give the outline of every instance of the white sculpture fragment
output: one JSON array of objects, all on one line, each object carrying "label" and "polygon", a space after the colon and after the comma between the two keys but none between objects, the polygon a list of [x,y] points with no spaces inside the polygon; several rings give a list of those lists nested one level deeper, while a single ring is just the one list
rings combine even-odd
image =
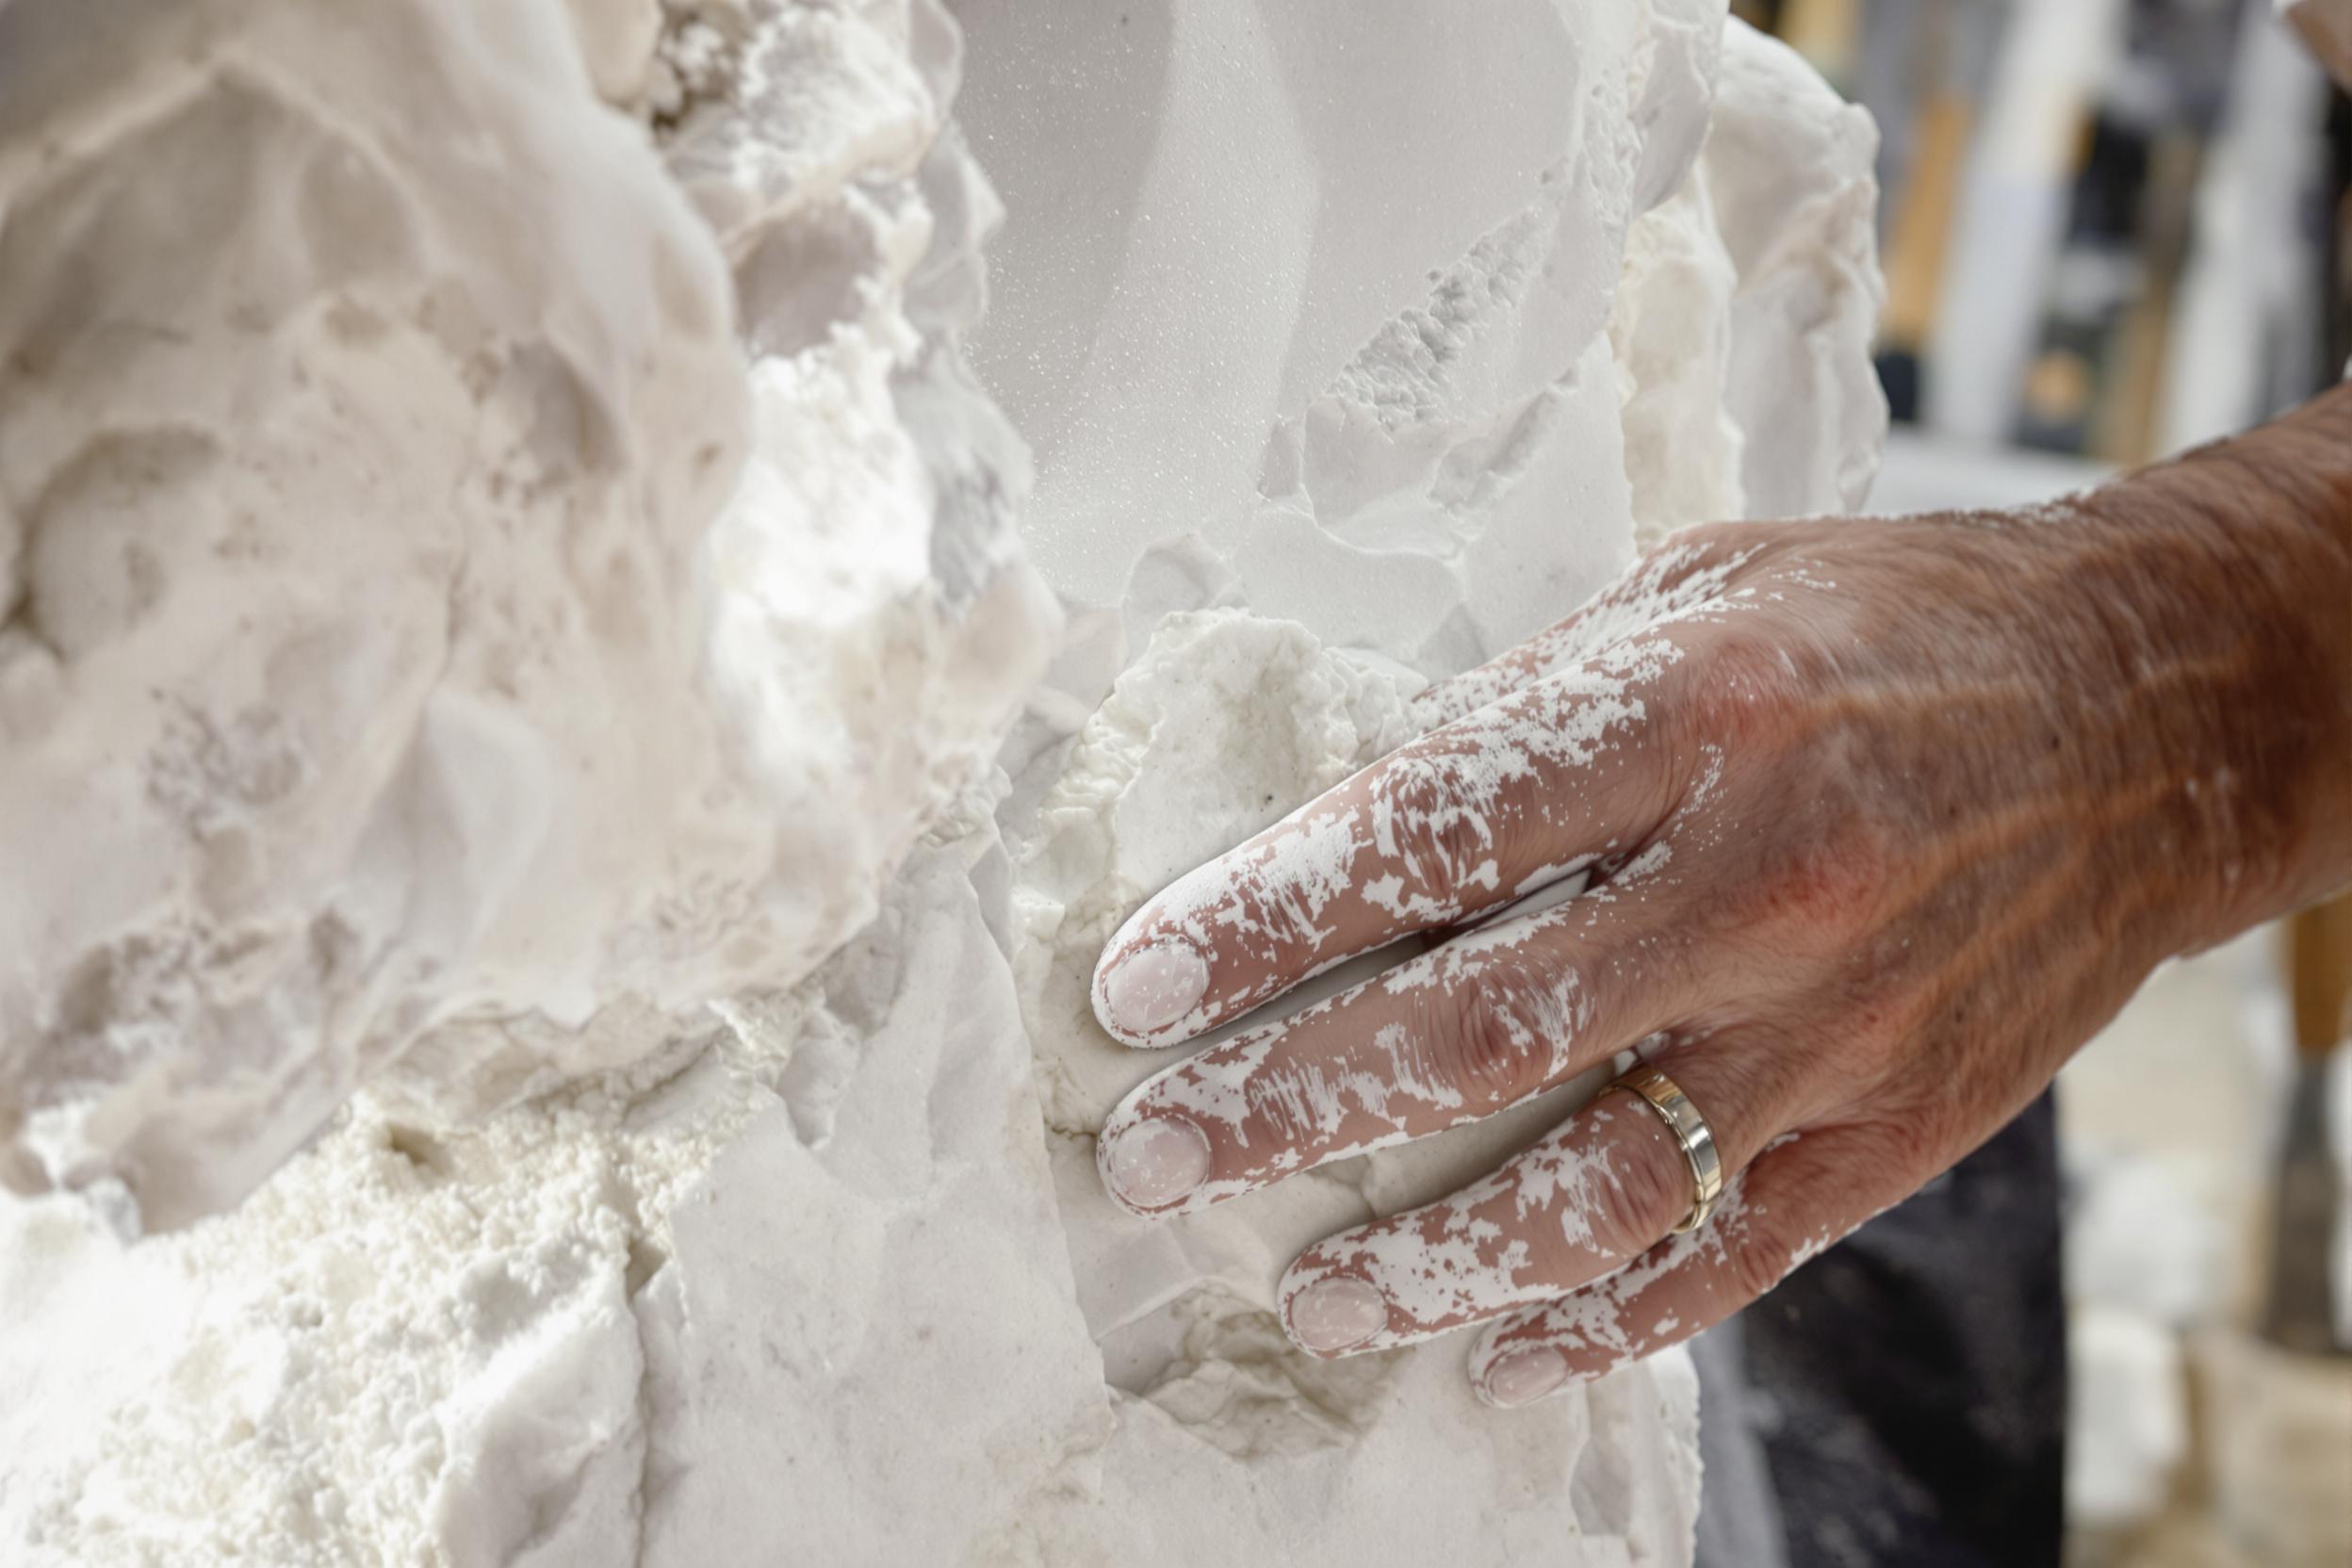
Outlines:
[{"label": "white sculpture fragment", "polygon": [[[1258,1493],[1315,1520],[1331,1561],[1421,1561],[1445,1540],[1472,1560],[1506,1560],[1519,1538],[1612,1537],[1639,1558],[1682,1551],[1694,1504],[1687,1408],[1603,1449],[1587,1436],[1612,1400],[1673,1413],[1690,1386],[1674,1357],[1512,1417],[1512,1464],[1498,1463],[1453,1342],[1330,1365],[1288,1350],[1272,1315],[1274,1281],[1298,1250],[1323,1234],[1434,1198],[1487,1169],[1593,1090],[1592,1076],[1468,1132],[1320,1168],[1229,1205],[1158,1226],[1134,1221],[1100,1192],[1091,1135],[1112,1104],[1172,1057],[1123,1050],[1097,1027],[1086,988],[1101,946],[1147,895],[1364,766],[1412,732],[1405,701],[1422,681],[1484,659],[1566,612],[1629,559],[1634,542],[1710,518],[1851,506],[1873,468],[1886,416],[1867,355],[1877,302],[1871,126],[1791,54],[1699,5],[1523,15],[1483,33],[1415,7],[1368,19],[1357,6],[1303,6],[1259,23],[1250,9],[1169,6],[1075,21],[1026,8],[970,7],[976,58],[965,112],[1021,217],[998,255],[1001,306],[974,340],[982,374],[1039,443],[1039,491],[1025,529],[1047,578],[1075,605],[1109,605],[1056,675],[1078,729],[1038,706],[1002,820],[1017,849],[1015,951],[1082,1305],[1120,1390],[1107,1465],[1147,1511],[1171,1446],[1208,1494]],[[1417,1477],[1415,1518],[1321,1501],[1383,1462]],[[1559,97],[1536,151],[1517,83],[1531,60]],[[1206,265],[1278,282],[1173,294],[1164,280]],[[1398,84],[1490,82],[1486,94],[1439,92],[1389,110]],[[1111,200],[1096,182],[1102,148],[1140,160]],[[1414,70],[1351,59],[1366,30],[1415,61]],[[1381,226],[1400,188],[1418,201],[1412,227]],[[1099,94],[1051,90],[1066,75],[1109,85]],[[1363,964],[1320,979],[1306,998],[1363,976]],[[1365,327],[1364,302],[1385,297],[1391,315]],[[1560,1484],[1531,1497],[1524,1475]]]},{"label": "white sculpture fragment", "polygon": [[[1007,512],[1024,476],[1018,447],[953,362],[954,271],[975,265],[973,213],[948,208],[939,246],[917,174],[938,122],[910,23],[770,6],[709,24],[727,95],[679,106],[670,180],[641,132],[596,102],[552,5],[345,7],[214,0],[175,9],[20,0],[0,15],[0,522],[8,618],[0,642],[0,845],[14,894],[0,910],[0,1174],[14,1187],[118,1190],[144,1227],[172,1226],[240,1199],[364,1080],[407,1052],[412,1096],[475,1111],[645,1050],[645,1012],[797,977],[874,914],[876,888],[942,798],[975,779],[1015,698],[1040,667],[1052,612],[1016,557]],[[824,113],[776,109],[810,77],[834,89]],[[733,259],[752,355],[747,379],[720,248]],[[823,288],[776,275],[818,253],[838,258]],[[923,322],[911,283],[948,301]]]},{"label": "white sculpture fragment", "polygon": [[[33,1200],[0,1201],[0,1557],[30,1563],[969,1561],[1685,1561],[1697,1483],[1689,1368],[1672,1356],[1510,1418],[1473,1406],[1451,1346],[1325,1365],[1291,1352],[1264,1308],[1289,1249],[1467,1175],[1551,1103],[1173,1228],[1119,1217],[1091,1186],[1090,1126],[1154,1060],[1095,1036],[1071,978],[1135,899],[1405,736],[1410,693],[1563,613],[1655,531],[1743,507],[1841,505],[1874,457],[1868,122],[1711,0],[1574,8],[1298,6],[957,7],[971,47],[934,0],[0,0],[0,835],[11,892],[0,920],[0,1177]],[[1011,198],[979,357],[1038,467],[962,363],[997,201],[946,112],[964,70],[974,146]],[[1047,682],[1051,587],[1074,613]]]}]

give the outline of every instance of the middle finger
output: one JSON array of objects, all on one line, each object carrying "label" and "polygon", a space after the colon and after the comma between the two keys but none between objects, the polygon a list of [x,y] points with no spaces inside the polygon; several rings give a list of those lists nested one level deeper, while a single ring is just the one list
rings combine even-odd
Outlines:
[{"label": "middle finger", "polygon": [[1715,1000],[1691,989],[1688,923],[1654,887],[1639,879],[1471,932],[1279,1023],[1244,1033],[1140,1085],[1105,1119],[1097,1154],[1106,1188],[1131,1212],[1157,1216],[1188,1213],[1325,1163],[1475,1121],[1553,1086]]},{"label": "middle finger", "polygon": [[1142,906],[1107,945],[1093,983],[1094,1011],[1107,1032],[1132,1046],[1172,1045],[1238,1018],[1302,980],[1413,932],[1441,928],[1493,910],[1645,841],[1666,820],[1676,786],[1662,748],[1644,743],[1658,715],[1659,674],[1673,648],[1624,646],[1548,678],[1407,744],[1233,851],[1188,874]]}]

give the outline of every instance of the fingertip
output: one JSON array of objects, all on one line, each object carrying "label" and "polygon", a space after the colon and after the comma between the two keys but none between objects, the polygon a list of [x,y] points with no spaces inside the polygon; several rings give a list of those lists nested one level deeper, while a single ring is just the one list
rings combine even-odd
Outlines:
[{"label": "fingertip", "polygon": [[1210,972],[1206,957],[1187,939],[1162,934],[1136,947],[1116,939],[1097,968],[1091,989],[1092,1006],[1100,1026],[1124,1045],[1148,1049],[1177,1043],[1193,1031],[1180,1027],[1192,1019],[1208,988]]},{"label": "fingertip", "polygon": [[1556,1314],[1560,1302],[1554,1301],[1524,1308],[1490,1322],[1478,1335],[1466,1363],[1465,1373],[1475,1394],[1483,1402],[1499,1409],[1533,1402],[1588,1377],[1578,1367],[1569,1340],[1564,1339]]},{"label": "fingertip", "polygon": [[1542,1343],[1512,1348],[1496,1357],[1472,1377],[1473,1391],[1481,1401],[1495,1409],[1513,1409],[1531,1404],[1559,1393],[1576,1380],[1569,1363],[1556,1348]]},{"label": "fingertip", "polygon": [[1097,1140],[1097,1168],[1105,1190],[1118,1204],[1138,1217],[1158,1218],[1187,1211],[1208,1179],[1215,1161],[1206,1133],[1187,1118],[1171,1114],[1139,1118],[1121,1106],[1105,1125]]},{"label": "fingertip", "polygon": [[1285,1272],[1279,1286],[1280,1316],[1285,1333],[1298,1348],[1320,1359],[1332,1359],[1364,1349],[1378,1348],[1390,1325],[1389,1300],[1373,1282],[1354,1275],[1337,1273],[1311,1253],[1302,1254]]}]

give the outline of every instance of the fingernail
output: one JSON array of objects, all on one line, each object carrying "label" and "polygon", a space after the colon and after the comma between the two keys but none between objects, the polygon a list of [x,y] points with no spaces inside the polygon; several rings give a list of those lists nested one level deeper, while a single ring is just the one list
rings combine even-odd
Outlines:
[{"label": "fingernail", "polygon": [[1552,1348],[1537,1346],[1510,1352],[1496,1361],[1487,1371],[1480,1389],[1491,1404],[1510,1408],[1528,1404],[1559,1389],[1568,1379],[1568,1366],[1563,1357]]},{"label": "fingernail", "polygon": [[1110,1024],[1128,1034],[1147,1034],[1183,1018],[1192,1010],[1206,991],[1210,974],[1204,958],[1187,943],[1167,939],[1124,957],[1110,970],[1104,978],[1103,998]]},{"label": "fingernail", "polygon": [[1293,1298],[1289,1308],[1290,1327],[1295,1336],[1310,1349],[1321,1353],[1336,1352],[1364,1343],[1387,1327],[1387,1303],[1380,1292],[1365,1282],[1348,1278],[1330,1278],[1308,1286]]},{"label": "fingernail", "polygon": [[1098,1158],[1102,1178],[1113,1194],[1133,1208],[1151,1210],[1166,1207],[1195,1192],[1209,1176],[1212,1151],[1203,1133],[1190,1121],[1176,1118],[1154,1118],[1131,1124],[1106,1138]]}]

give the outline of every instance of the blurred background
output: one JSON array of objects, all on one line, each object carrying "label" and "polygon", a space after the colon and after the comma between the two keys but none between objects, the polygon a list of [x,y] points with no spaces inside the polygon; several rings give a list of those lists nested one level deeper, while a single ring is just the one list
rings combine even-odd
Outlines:
[{"label": "blurred background", "polygon": [[[1887,514],[2044,498],[2257,422],[2333,383],[2352,355],[2352,111],[2268,0],[1738,0],[1733,10],[1801,51],[1881,124],[1882,243],[1888,289],[1877,361],[1896,423],[1872,510]],[[2341,903],[2165,969],[2060,1079],[2070,1331],[2069,1568],[2348,1568],[2352,1556],[2352,1217],[2340,1152],[2352,1144],[2346,977],[2352,971],[2352,904]]]},{"label": "blurred background", "polygon": [[2132,465],[2234,430],[2309,396],[2352,354],[2344,307],[2347,122],[2344,103],[2269,0],[1736,0],[1734,10],[1783,37],[1879,119],[1882,241],[1888,286],[1879,365],[1898,423],[1933,440]]}]

